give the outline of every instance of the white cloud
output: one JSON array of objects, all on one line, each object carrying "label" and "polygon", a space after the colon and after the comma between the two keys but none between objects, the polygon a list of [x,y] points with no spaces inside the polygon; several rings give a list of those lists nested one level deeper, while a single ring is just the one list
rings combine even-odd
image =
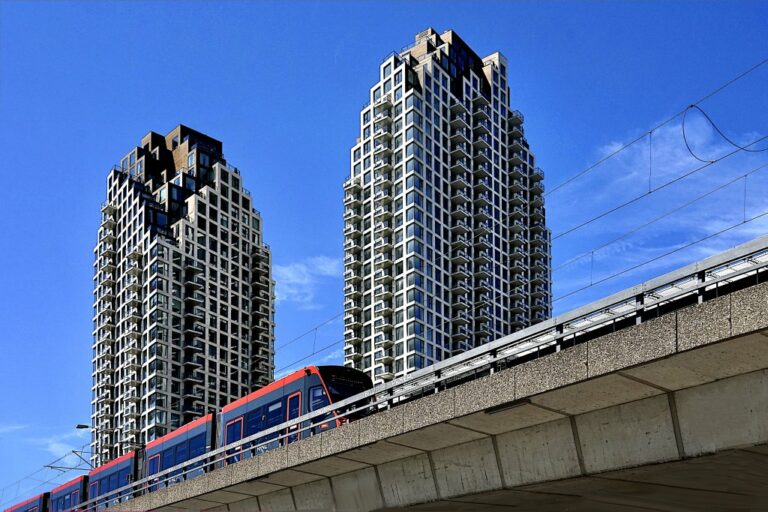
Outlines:
[{"label": "white cloud", "polygon": [[0,425],[0,435],[3,435],[8,434],[22,430],[28,427],[25,425],[8,424],[10,425]]},{"label": "white cloud", "polygon": [[276,291],[277,301],[293,302],[303,309],[316,309],[320,307],[316,299],[319,289],[331,279],[343,276],[343,265],[341,259],[322,256],[308,258],[302,261],[292,263],[285,265],[274,265],[273,272],[276,283]]},{"label": "white cloud", "polygon": [[[722,251],[768,232],[768,220],[764,217],[698,243],[692,243],[768,210],[768,197],[763,193],[768,182],[768,167],[748,176],[745,197],[743,175],[768,162],[767,154],[738,153],[686,177],[682,177],[704,164],[693,158],[686,148],[678,119],[653,132],[652,143],[645,137],[604,162],[588,174],[547,196],[548,222],[555,236],[674,180],[680,180],[554,241],[553,283],[555,299],[637,265],[616,279],[600,285],[599,296],[604,296],[672,269]],[[735,148],[719,138],[703,119],[691,116],[686,122],[686,135],[693,150],[701,159],[714,160],[732,152]],[[595,289],[556,303],[558,312],[585,303],[587,298],[595,298]],[[596,160],[615,152],[623,144],[611,143],[599,149]],[[751,133],[737,137],[737,142],[745,144],[758,138]],[[658,222],[650,223],[660,215],[679,209]],[[698,196],[723,187],[700,201],[694,201]],[[667,256],[655,259],[678,248],[682,249]],[[585,253],[583,257],[564,265],[569,260]]]}]

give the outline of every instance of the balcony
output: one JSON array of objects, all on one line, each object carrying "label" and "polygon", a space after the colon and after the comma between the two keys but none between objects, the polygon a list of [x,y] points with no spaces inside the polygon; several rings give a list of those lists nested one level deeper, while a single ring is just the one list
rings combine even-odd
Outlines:
[{"label": "balcony", "polygon": [[549,304],[545,299],[541,298],[536,298],[531,301],[531,306],[532,310],[541,310],[541,311],[550,309],[549,308]]},{"label": "balcony", "polygon": [[548,287],[542,284],[538,284],[531,287],[531,292],[530,292],[532,297],[546,297],[549,293]]},{"label": "balcony", "polygon": [[359,315],[353,314],[346,314],[344,318],[344,326],[352,329],[356,329],[362,326],[362,323]]},{"label": "balcony", "polygon": [[492,176],[492,168],[489,162],[481,162],[475,166],[474,171],[474,175],[479,178]]},{"label": "balcony", "polygon": [[542,284],[547,282],[548,281],[548,277],[547,273],[542,271],[537,271],[539,272],[533,272],[531,275],[531,283],[536,284]]},{"label": "balcony", "polygon": [[349,237],[358,238],[362,236],[362,231],[360,227],[359,223],[350,222],[345,225],[344,234],[345,237]]},{"label": "balcony", "polygon": [[393,294],[393,290],[391,285],[379,285],[374,288],[374,298],[377,300],[387,300],[392,298]]},{"label": "balcony", "polygon": [[469,130],[465,128],[459,128],[455,128],[451,130],[451,141],[455,143],[464,143],[468,144],[470,140],[471,135]]},{"label": "balcony", "polygon": [[374,251],[378,253],[388,252],[392,250],[393,246],[393,242],[391,238],[387,237],[382,238],[378,238],[374,243]]},{"label": "balcony", "polygon": [[453,112],[450,122],[451,126],[455,128],[469,128],[469,116],[464,112]]},{"label": "balcony", "polygon": [[450,108],[452,112],[467,113],[469,112],[467,107],[464,103],[460,102],[453,102],[450,107]]},{"label": "balcony", "polygon": [[349,267],[356,268],[362,266],[362,262],[360,256],[357,254],[347,254],[344,259],[344,264]]},{"label": "balcony", "polygon": [[472,98],[473,106],[474,104],[477,109],[477,107],[485,105],[489,105],[490,103],[489,99],[482,95],[483,94],[478,93],[477,95]]},{"label": "balcony", "polygon": [[492,133],[492,126],[489,120],[485,119],[479,121],[475,124],[474,129],[476,133]]},{"label": "balcony", "polygon": [[114,216],[105,214],[102,217],[101,225],[107,229],[111,229],[115,227],[116,223]]},{"label": "balcony", "polygon": [[362,275],[360,271],[355,269],[347,269],[344,273],[345,282],[352,283],[357,283],[362,281]]},{"label": "balcony", "polygon": [[344,202],[345,206],[350,207],[356,207],[360,205],[362,201],[361,200],[359,196],[355,193],[347,193],[345,196],[345,200]]},{"label": "balcony", "polygon": [[392,202],[392,194],[390,190],[381,189],[376,191],[374,195],[374,201],[381,204],[388,204]]},{"label": "balcony", "polygon": [[345,251],[349,251],[355,253],[357,253],[362,250],[362,246],[359,239],[347,239],[344,244]]},{"label": "balcony", "polygon": [[514,165],[509,168],[509,172],[511,177],[517,179],[519,179],[527,177],[527,173],[526,172],[521,165]]},{"label": "balcony", "polygon": [[488,134],[479,134],[475,139],[473,144],[475,148],[480,149],[486,149],[492,147],[492,137]]},{"label": "balcony", "polygon": [[392,152],[392,146],[390,142],[386,141],[380,141],[374,145],[373,153],[375,157],[379,157],[391,154]]},{"label": "balcony", "polygon": [[531,270],[536,271],[540,271],[547,270],[548,266],[546,257],[542,256],[540,257],[536,257],[532,258],[530,262],[530,266]]},{"label": "balcony", "polygon": [[374,213],[374,217],[376,221],[382,221],[391,218],[393,214],[392,209],[390,205],[380,205],[375,208]]},{"label": "balcony", "polygon": [[379,334],[374,339],[374,347],[378,349],[388,349],[390,348],[395,344],[390,334]]},{"label": "balcony", "polygon": [[491,108],[486,104],[484,105],[477,105],[473,114],[474,119],[491,119]]},{"label": "balcony", "polygon": [[362,180],[358,176],[353,178],[348,178],[344,183],[344,191],[355,192],[362,190]]},{"label": "balcony", "polygon": [[375,124],[388,124],[392,122],[392,117],[390,109],[382,109],[377,113],[376,113],[373,120]]},{"label": "balcony", "polygon": [[385,221],[377,222],[374,226],[374,235],[378,237],[379,236],[388,236],[393,232],[393,228],[391,222]]},{"label": "balcony", "polygon": [[523,193],[521,192],[512,192],[514,193],[510,194],[509,199],[510,204],[515,205],[520,205],[525,203],[526,199]]},{"label": "balcony", "polygon": [[454,234],[465,234],[469,232],[470,228],[467,222],[463,220],[456,220],[451,228],[451,232]]},{"label": "balcony", "polygon": [[492,316],[490,308],[486,307],[482,307],[475,311],[474,320],[481,322],[488,322],[491,320]]},{"label": "balcony", "polygon": [[391,318],[388,315],[379,319],[374,322],[374,328],[376,332],[383,333],[390,333],[394,328]]},{"label": "balcony", "polygon": [[469,308],[470,304],[469,299],[464,295],[459,295],[453,299],[452,307],[455,309],[465,309]]},{"label": "balcony", "polygon": [[468,158],[470,154],[470,149],[467,143],[462,142],[460,143],[454,144],[451,150],[451,156],[456,159],[464,158]]},{"label": "balcony", "polygon": [[522,260],[526,257],[526,252],[522,246],[515,246],[510,249],[509,254],[510,258],[513,260]]},{"label": "balcony", "polygon": [[492,285],[490,279],[480,279],[476,280],[475,285],[475,290],[479,292],[487,292],[492,290]]},{"label": "balcony", "polygon": [[378,315],[392,315],[393,311],[392,301],[382,301],[377,303],[374,307],[374,313]]},{"label": "balcony", "polygon": [[526,161],[523,156],[521,152],[515,151],[517,152],[512,152],[509,158],[511,163],[516,166],[521,165],[526,163]]},{"label": "balcony", "polygon": [[470,202],[469,196],[462,190],[458,190],[452,195],[451,199],[454,204],[464,204]]},{"label": "balcony", "polygon": [[460,325],[462,326],[457,326],[454,330],[452,334],[452,338],[457,341],[465,340],[469,338],[469,329],[464,325]]},{"label": "balcony", "polygon": [[522,152],[525,148],[524,143],[523,145],[524,138],[520,137],[516,137],[518,138],[511,139],[508,145],[509,151],[514,152]]},{"label": "balcony", "polygon": [[387,371],[383,371],[377,375],[375,376],[377,377],[384,381],[390,381],[394,379],[395,375],[391,370],[385,370]]},{"label": "balcony", "polygon": [[190,371],[183,374],[183,380],[193,383],[204,384],[205,382],[203,375],[197,371]]},{"label": "balcony", "polygon": [[518,139],[523,137],[524,133],[523,132],[522,126],[518,125],[511,127],[508,132],[508,136],[513,139],[518,138]]},{"label": "balcony", "polygon": [[460,264],[469,262],[468,252],[464,250],[458,250],[453,252],[451,258],[451,262],[455,264]]},{"label": "balcony", "polygon": [[344,354],[345,358],[354,361],[360,361],[363,357],[363,353],[359,349],[359,347],[355,346],[349,346],[344,349]]},{"label": "balcony", "polygon": [[488,235],[492,233],[492,225],[489,219],[484,221],[478,222],[475,227],[475,235]]},{"label": "balcony", "polygon": [[475,267],[474,274],[476,278],[481,279],[490,278],[492,273],[492,267],[488,264],[480,264]]},{"label": "balcony", "polygon": [[534,246],[544,246],[548,245],[549,241],[547,236],[542,234],[537,234],[531,237],[531,245]]},{"label": "balcony", "polygon": [[191,277],[186,279],[184,283],[185,287],[191,290],[199,290],[203,289],[204,285],[204,279],[197,277]]},{"label": "balcony", "polygon": [[469,173],[463,172],[462,173],[458,173],[453,176],[451,183],[452,188],[464,189],[470,187],[469,178]]},{"label": "balcony", "polygon": [[482,192],[476,194],[474,198],[474,204],[480,206],[484,206],[492,204],[492,198],[489,192]]},{"label": "balcony", "polygon": [[481,264],[486,263],[490,263],[491,261],[490,252],[487,250],[480,250],[476,252],[474,259],[476,263]]},{"label": "balcony", "polygon": [[475,190],[479,192],[490,192],[493,188],[492,182],[490,178],[486,176],[478,179],[475,182]]},{"label": "balcony", "polygon": [[362,295],[362,289],[359,285],[353,284],[349,284],[344,287],[344,292],[345,296],[353,298],[358,297]]},{"label": "balcony", "polygon": [[392,163],[390,158],[375,158],[373,167],[374,171],[383,172],[388,171],[392,169]]},{"label": "balcony", "polygon": [[103,202],[101,208],[101,212],[108,215],[114,214],[116,211],[116,207],[113,203],[107,202]]},{"label": "balcony", "polygon": [[344,220],[348,222],[356,222],[362,219],[362,213],[359,209],[353,208],[345,208]]},{"label": "balcony", "polygon": [[511,231],[515,233],[519,233],[525,231],[526,227],[525,223],[520,220],[514,220],[510,223],[509,227]]},{"label": "balcony", "polygon": [[190,352],[198,352],[202,353],[205,349],[205,345],[203,341],[199,339],[186,339],[183,348]]},{"label": "balcony", "polygon": [[377,269],[382,269],[391,267],[393,264],[392,256],[390,252],[378,253],[374,258],[374,267]]},{"label": "balcony", "polygon": [[520,111],[516,110],[510,110],[507,118],[510,125],[515,126],[520,125],[524,123],[524,116]]},{"label": "balcony", "polygon": [[542,169],[538,167],[536,167],[531,174],[531,179],[539,181],[544,179],[544,173]]},{"label": "balcony", "polygon": [[483,221],[488,220],[492,218],[492,209],[488,206],[483,206],[476,209],[474,216],[475,220],[479,222],[479,221]]},{"label": "balcony", "polygon": [[542,207],[544,206],[543,196],[539,195],[534,195],[530,197],[530,202],[532,206],[537,207],[537,206]]},{"label": "balcony", "polygon": [[466,265],[462,264],[455,266],[451,274],[454,279],[466,279],[470,276],[469,271]]},{"label": "balcony", "polygon": [[462,205],[458,205],[452,210],[451,214],[454,219],[460,220],[469,218],[471,215],[469,211],[466,207]]},{"label": "balcony", "polygon": [[530,211],[530,215],[532,219],[541,220],[543,221],[545,217],[545,213],[544,208],[540,207],[533,207]]},{"label": "balcony", "polygon": [[488,148],[483,148],[476,151],[474,156],[474,160],[480,163],[488,163],[492,162],[492,151]]},{"label": "balcony", "polygon": [[392,354],[388,353],[379,353],[375,355],[375,364],[379,364],[379,363],[387,365],[392,363],[394,361],[394,357]]},{"label": "balcony", "polygon": [[474,243],[475,247],[481,249],[489,249],[493,246],[491,236],[487,235],[476,236]]},{"label": "balcony", "polygon": [[518,220],[522,219],[527,217],[527,213],[525,209],[518,205],[514,206],[510,209],[509,215],[511,219]]},{"label": "balcony", "polygon": [[470,239],[466,236],[461,234],[454,237],[451,243],[453,247],[458,249],[465,248],[469,247],[470,243]]},{"label": "balcony", "polygon": [[392,135],[391,126],[382,124],[375,127],[373,135],[374,139],[374,143],[382,143],[391,139]]},{"label": "balcony", "polygon": [[352,345],[358,345],[362,343],[362,339],[357,330],[346,329],[344,337],[346,343]]},{"label": "balcony", "polygon": [[388,93],[383,95],[374,101],[373,106],[376,108],[384,108],[388,107],[392,105],[392,98],[390,93]]},{"label": "balcony", "polygon": [[393,282],[393,274],[391,269],[379,269],[374,274],[374,280],[376,284],[387,284]]},{"label": "balcony", "polygon": [[115,241],[116,237],[113,231],[108,229],[105,229],[101,231],[100,240],[99,238],[100,242],[107,243],[112,243]]},{"label": "balcony", "polygon": [[455,280],[451,289],[452,293],[459,295],[465,295],[469,293],[469,289],[465,279],[461,279],[459,280]]},{"label": "balcony", "polygon": [[470,172],[471,166],[468,158],[459,158],[451,160],[451,168],[452,172],[462,172],[466,173]]}]

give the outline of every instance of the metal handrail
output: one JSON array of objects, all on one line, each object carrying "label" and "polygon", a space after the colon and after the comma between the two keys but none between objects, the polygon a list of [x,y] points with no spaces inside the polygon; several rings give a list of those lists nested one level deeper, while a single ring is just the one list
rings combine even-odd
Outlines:
[{"label": "metal handrail", "polygon": [[[82,508],[103,507],[105,503],[123,501],[130,496],[174,484],[195,472],[208,472],[228,464],[227,458],[238,457],[238,461],[258,455],[258,449],[276,443],[282,447],[292,443],[283,441],[312,429],[325,421],[345,420],[352,414],[390,408],[405,399],[428,392],[439,392],[446,381],[487,369],[492,374],[497,362],[505,362],[558,345],[564,338],[571,338],[634,316],[642,322],[642,312],[686,297],[692,294],[756,274],[768,268],[768,237],[763,237],[656,278],[565,314],[545,321],[410,374],[376,386],[372,389],[267,429],[225,446],[217,448],[205,454],[83,503]],[[258,443],[258,439],[275,434],[274,438]],[[326,416],[333,413],[337,416],[329,420]],[[605,318],[593,322],[593,318]]]}]

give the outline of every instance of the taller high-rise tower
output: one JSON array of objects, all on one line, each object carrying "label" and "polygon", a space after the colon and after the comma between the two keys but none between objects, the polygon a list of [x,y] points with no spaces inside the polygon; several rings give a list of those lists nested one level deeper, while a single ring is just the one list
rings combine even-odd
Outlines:
[{"label": "taller high-rise tower", "polygon": [[224,160],[221,142],[181,125],[165,136],[150,131],[107,176],[107,195],[94,254],[94,322],[92,402],[92,462],[99,465],[220,407],[270,382],[273,376],[274,306],[274,284],[271,277],[271,253],[262,236],[262,220],[242,182],[240,172]]},{"label": "taller high-rise tower", "polygon": [[523,115],[510,108],[507,60],[498,52],[482,59],[451,30],[439,35],[431,28],[417,35],[415,44],[388,56],[379,66],[379,81],[370,89],[370,101],[360,113],[360,136],[351,151],[351,176],[345,183],[345,364],[368,372],[376,381],[385,381],[423,367],[548,318],[551,313],[550,258],[550,234],[545,225],[542,172],[536,165],[523,131]]}]

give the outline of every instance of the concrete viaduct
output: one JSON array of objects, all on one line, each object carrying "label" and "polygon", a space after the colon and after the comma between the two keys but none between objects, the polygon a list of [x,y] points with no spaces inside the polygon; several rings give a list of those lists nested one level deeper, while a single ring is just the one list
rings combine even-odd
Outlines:
[{"label": "concrete viaduct", "polygon": [[737,511],[768,510],[768,282],[690,306],[382,412],[110,508],[116,511],[155,510],[159,511],[208,510],[212,512],[420,510],[459,511]]}]

